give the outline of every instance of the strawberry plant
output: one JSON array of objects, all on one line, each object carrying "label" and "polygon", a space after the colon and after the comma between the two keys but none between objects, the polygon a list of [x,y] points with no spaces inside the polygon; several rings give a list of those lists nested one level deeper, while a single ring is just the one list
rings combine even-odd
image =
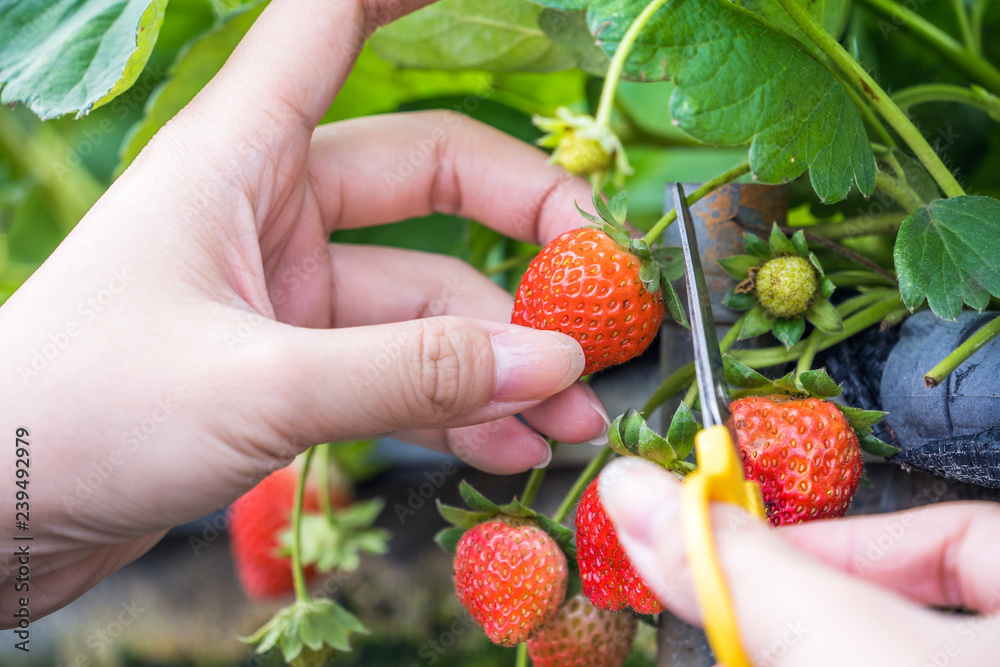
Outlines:
[{"label": "strawberry plant", "polygon": [[[892,0],[805,2],[798,0],[442,0],[376,31],[324,121],[402,110],[444,108],[466,113],[551,150],[551,161],[593,183],[595,215],[579,209],[579,227],[539,250],[464,219],[442,215],[372,230],[338,230],[334,240],[404,246],[461,256],[515,295],[514,323],[569,333],[585,348],[588,374],[630,360],[647,348],[666,315],[683,324],[685,315],[673,285],[680,276],[677,251],[660,242],[676,214],[662,211],[662,187],[668,181],[701,181],[687,198],[692,204],[728,183],[789,184],[791,212],[787,226],[744,229],[744,251],[719,262],[734,277],[725,304],[742,315],[721,338],[746,474],[762,485],[773,524],[843,515],[862,476],[860,451],[887,457],[895,451],[872,434],[883,413],[831,403],[841,389],[816,365],[817,355],[870,328],[895,325],[919,309],[951,321],[964,310],[993,307],[1000,296],[1000,68],[1000,43],[983,37],[1000,31],[1000,5],[983,0],[905,5]],[[17,288],[150,139],[217,71],[267,2],[236,0],[90,0],[58,13],[41,0],[0,1],[0,209],[0,301]],[[500,505],[463,485],[467,509],[440,507],[453,526],[439,539],[456,557],[457,593],[492,640],[518,646],[520,664],[576,664],[583,650],[614,666],[624,661],[636,616],[663,609],[629,564],[600,505],[593,480],[612,455],[644,457],[682,476],[697,466],[690,455],[697,425],[693,365],[673,371],[642,405],[615,418],[605,446],[580,475],[550,518],[531,508],[546,471],[533,471],[520,498]],[[233,517],[234,556],[249,595],[295,594],[295,601],[252,637],[260,650],[279,648],[287,660],[319,665],[367,630],[334,600],[311,600],[305,584],[313,574],[357,567],[360,554],[384,551],[385,534],[371,527],[380,507],[376,501],[334,511],[327,492],[310,490],[310,453],[297,473],[278,471],[236,505]],[[519,581],[511,599],[486,601],[483,590],[511,565],[512,543],[525,547],[517,563],[554,575],[537,590]],[[936,386],[1000,332],[998,318],[919,372]],[[117,117],[128,119],[94,155],[77,148],[98,128]],[[665,435],[646,422],[653,411],[675,396],[685,397]],[[406,177],[410,163],[384,175],[388,189]],[[127,98],[146,75],[156,93]],[[492,617],[519,613],[513,628]],[[746,338],[762,341],[756,349],[736,346]],[[67,58],[66,45],[79,47],[79,57]]]}]

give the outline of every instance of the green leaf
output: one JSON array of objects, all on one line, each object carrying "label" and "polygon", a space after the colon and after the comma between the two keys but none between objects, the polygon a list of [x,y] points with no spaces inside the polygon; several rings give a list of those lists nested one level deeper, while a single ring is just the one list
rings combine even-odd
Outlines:
[{"label": "green leaf", "polygon": [[661,271],[661,287],[666,309],[673,319],[679,324],[689,329],[687,316],[682,303],[676,291],[670,282],[666,279],[665,274]]},{"label": "green leaf", "polygon": [[[736,0],[739,4],[759,17],[772,27],[786,34],[803,43],[811,42],[777,0]],[[842,33],[847,23],[851,4],[849,0],[813,0],[802,4],[821,24],[827,32],[836,37]]]},{"label": "green leaf", "polygon": [[776,223],[773,223],[769,241],[769,248],[773,257],[784,255],[794,255],[798,254],[795,246],[781,230]]},{"label": "green leaf", "polygon": [[50,0],[0,0],[0,104],[22,102],[44,120],[75,112],[83,115],[115,98],[135,83],[149,57],[163,21],[167,0],[81,0],[55,3]]},{"label": "green leaf", "polygon": [[962,196],[935,202],[911,212],[903,222],[896,241],[894,256],[901,295],[906,306],[911,310],[918,308],[925,298],[935,314],[944,319],[955,320],[962,308],[963,303],[980,310],[988,305],[990,295],[1000,296],[1000,201],[984,196]]},{"label": "green leaf", "polygon": [[377,54],[386,61],[408,67],[443,69],[476,69],[496,71],[550,72],[574,68],[580,60],[578,56],[556,44],[539,25],[539,17],[544,9],[525,0],[485,3],[474,0],[443,0],[405,16],[379,29],[371,39],[372,46]]},{"label": "green leaf", "polygon": [[766,313],[761,306],[757,305],[748,312],[738,337],[741,340],[761,335],[770,331],[775,322],[775,318]]},{"label": "green leaf", "polygon": [[746,280],[749,276],[749,270],[761,264],[760,259],[755,256],[746,254],[717,259],[717,262],[729,275],[738,280]]},{"label": "green leaf", "polygon": [[859,434],[859,444],[862,450],[873,455],[883,457],[889,457],[899,452],[899,449],[884,442],[870,434]]},{"label": "green leaf", "polygon": [[[677,86],[670,102],[670,113],[681,129],[702,142],[724,145],[750,144],[750,162],[754,177],[761,183],[785,183],[809,169],[813,188],[825,202],[837,201],[847,196],[853,181],[865,195],[874,190],[876,165],[864,125],[851,99],[825,67],[807,55],[780,33],[766,26],[750,13],[723,0],[670,0],[651,17],[631,49],[624,71],[630,78],[653,81],[672,79]],[[594,0],[587,4],[587,22],[607,53],[613,55],[634,18],[646,7],[646,0]],[[546,0],[541,4],[562,9],[579,8],[578,1]]]},{"label": "green leaf", "polygon": [[817,298],[807,311],[805,317],[812,324],[825,333],[841,333],[844,329],[842,318],[836,309],[827,299]]},{"label": "green leaf", "polygon": [[500,512],[500,507],[485,497],[464,480],[461,480],[459,487],[460,495],[469,507],[475,511],[484,512],[491,512],[495,514]]},{"label": "green leaf", "polygon": [[753,369],[743,364],[728,356],[723,356],[723,362],[727,383],[742,389],[754,389],[764,387],[771,384],[771,380]]},{"label": "green leaf", "polygon": [[822,369],[816,369],[803,372],[798,375],[798,380],[802,387],[812,396],[825,399],[840,395],[843,389]]},{"label": "green leaf", "polygon": [[315,599],[299,600],[277,612],[268,622],[249,637],[239,637],[242,642],[253,645],[258,653],[264,653],[276,647],[280,649],[285,662],[290,662],[301,655],[305,647],[312,651],[320,651],[326,645],[338,651],[350,651],[350,634],[368,634],[368,631],[360,621],[332,599]]},{"label": "green leaf", "polygon": [[[327,572],[337,569],[348,571],[356,570],[360,563],[360,553],[385,554],[388,550],[389,531],[372,525],[384,506],[384,500],[378,498],[367,501],[359,501],[346,508],[335,511],[331,520],[323,514],[313,513],[302,515],[302,562],[307,565],[315,565],[318,571]],[[290,553],[295,533],[291,528],[281,535],[280,544]]]},{"label": "green leaf", "polygon": [[749,254],[764,260],[770,259],[771,255],[770,248],[767,242],[756,235],[747,233],[743,237],[745,249]]},{"label": "green leaf", "polygon": [[538,25],[555,43],[576,56],[578,68],[590,75],[603,78],[610,63],[610,58],[598,45],[587,24],[585,11],[561,11],[547,8],[538,16]]},{"label": "green leaf", "polygon": [[726,295],[723,300],[723,305],[731,309],[739,311],[749,310],[755,306],[757,302],[753,295],[748,293],[737,293],[734,286]]}]

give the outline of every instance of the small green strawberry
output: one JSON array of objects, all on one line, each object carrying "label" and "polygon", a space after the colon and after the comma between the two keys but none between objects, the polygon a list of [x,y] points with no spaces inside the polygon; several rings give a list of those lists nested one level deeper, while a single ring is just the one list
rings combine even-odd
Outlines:
[{"label": "small green strawberry", "polygon": [[834,284],[826,277],[816,256],[810,251],[803,232],[798,230],[789,240],[774,223],[768,242],[752,234],[744,235],[744,244],[748,254],[719,259],[719,264],[732,276],[741,281],[725,297],[724,304],[732,309],[749,311],[745,317],[738,338],[744,339],[770,332],[788,348],[800,340],[804,333],[806,320],[825,333],[837,333],[843,330],[843,323],[837,309],[828,301],[834,290]]}]

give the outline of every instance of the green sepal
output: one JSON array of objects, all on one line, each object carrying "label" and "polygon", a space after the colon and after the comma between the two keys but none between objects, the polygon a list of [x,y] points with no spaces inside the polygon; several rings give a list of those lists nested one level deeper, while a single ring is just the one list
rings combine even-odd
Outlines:
[{"label": "green sepal", "polygon": [[[628,203],[627,196],[627,192],[623,190],[611,198],[607,205],[610,217],[610,221],[613,221],[617,225],[623,227],[626,221]],[[599,195],[594,195],[599,199]]]},{"label": "green sepal", "polygon": [[684,275],[683,249],[679,247],[659,247],[652,250],[651,253],[653,260],[659,264],[664,277],[668,281],[673,281],[681,279]]},{"label": "green sepal", "polygon": [[844,330],[844,326],[842,318],[834,306],[826,299],[816,299],[805,314],[805,318],[817,328],[826,333],[839,333]]},{"label": "green sepal", "polygon": [[772,328],[775,322],[775,318],[765,312],[763,308],[758,304],[748,312],[738,336],[740,340],[751,338],[769,332]]},{"label": "green sepal", "polygon": [[793,396],[802,394],[794,372],[791,372],[773,381],[772,388],[769,393],[778,393]]},{"label": "green sepal", "polygon": [[794,233],[791,238],[791,242],[799,255],[805,256],[810,253],[807,241],[806,241],[803,230],[799,230]]},{"label": "green sepal", "polygon": [[813,397],[826,399],[842,394],[842,387],[835,382],[824,369],[816,369],[803,372],[798,375],[798,381],[801,387]]},{"label": "green sepal", "polygon": [[748,233],[744,235],[744,247],[749,254],[764,260],[771,259],[771,252],[768,243],[756,235]]},{"label": "green sepal", "polygon": [[756,389],[771,385],[771,380],[755,370],[743,364],[728,356],[723,356],[723,362],[727,383],[733,386],[743,389]]},{"label": "green sepal", "polygon": [[809,252],[807,258],[812,265],[816,270],[820,277],[825,277],[825,272],[818,258],[815,253]]},{"label": "green sepal", "polygon": [[448,553],[454,554],[457,549],[457,544],[467,529],[452,526],[454,527],[444,528],[435,535],[434,540],[442,549]]},{"label": "green sepal", "polygon": [[884,442],[871,434],[858,434],[860,448],[864,451],[875,456],[886,457],[892,456],[899,452],[899,448],[895,447]]},{"label": "green sepal", "polygon": [[[377,498],[356,502],[348,507],[334,511],[330,517],[322,513],[310,513],[302,516],[301,536],[301,558],[303,565],[313,565],[319,572],[324,573],[334,570],[353,571],[359,567],[362,553],[383,554],[388,551],[388,542],[391,536],[388,530],[372,525],[384,507],[384,500]],[[290,553],[295,531],[290,528],[281,535],[280,542],[285,553]]]},{"label": "green sepal", "polygon": [[609,224],[604,224],[602,228],[605,233],[616,243],[623,248],[628,249],[630,246],[631,238],[626,231]]},{"label": "green sepal", "polygon": [[761,264],[760,259],[752,255],[746,254],[742,254],[729,257],[718,259],[717,262],[729,275],[738,280],[746,280],[749,276],[749,270]]},{"label": "green sepal", "polygon": [[793,244],[778,227],[777,223],[773,223],[768,245],[771,253],[772,257],[791,255],[798,255],[797,250]]},{"label": "green sepal", "polygon": [[574,204],[581,216],[582,216],[589,221],[599,226],[603,225],[604,223],[601,219],[586,211],[579,207],[579,206],[575,201]]},{"label": "green sepal", "polygon": [[801,316],[793,319],[776,319],[773,324],[772,329],[774,335],[787,349],[790,348],[801,339],[805,329],[805,321]]},{"label": "green sepal", "polygon": [[829,278],[825,277],[819,282],[819,291],[820,297],[827,300],[831,297],[835,290],[835,285]]},{"label": "green sepal", "polygon": [[473,510],[480,512],[491,512],[494,514],[500,513],[500,507],[485,497],[464,480],[461,480],[459,487],[460,495],[469,507]]},{"label": "green sepal", "polygon": [[735,287],[728,291],[723,300],[723,305],[733,310],[742,311],[749,310],[755,306],[757,302],[753,295],[748,293],[737,293]]},{"label": "green sepal", "polygon": [[642,238],[631,238],[628,247],[631,253],[637,257],[643,262],[652,262],[653,258],[648,243]]},{"label": "green sepal", "polygon": [[331,599],[319,599],[299,600],[277,612],[268,622],[249,637],[240,637],[240,641],[253,645],[258,653],[265,653],[274,648],[279,648],[286,664],[298,658],[305,648],[319,652],[325,645],[342,652],[350,651],[350,634],[368,634],[367,628],[353,615]]},{"label": "green sepal", "polygon": [[663,292],[662,296],[667,311],[670,315],[677,323],[686,328],[690,328],[686,312],[676,291],[671,283],[666,278],[661,270],[661,278],[660,285]]},{"label": "green sepal", "polygon": [[639,277],[646,289],[652,293],[654,293],[660,289],[661,283],[661,270],[658,264],[654,262],[645,262],[641,264],[639,271]]},{"label": "green sepal", "polygon": [[844,415],[851,427],[857,431],[865,433],[870,433],[873,426],[880,422],[888,413],[876,410],[866,410],[854,407],[837,405]]},{"label": "green sepal", "polygon": [[500,511],[494,512],[482,512],[472,511],[445,504],[438,500],[437,503],[438,512],[443,518],[454,526],[466,530],[497,515]]},{"label": "green sepal", "polygon": [[614,223],[614,219],[608,206],[604,200],[599,190],[595,188],[592,191],[592,203],[599,216],[605,221],[610,223]]},{"label": "green sepal", "polygon": [[679,462],[683,462],[694,448],[695,437],[701,426],[694,418],[690,408],[682,402],[675,412],[668,429],[667,440],[673,448]]}]

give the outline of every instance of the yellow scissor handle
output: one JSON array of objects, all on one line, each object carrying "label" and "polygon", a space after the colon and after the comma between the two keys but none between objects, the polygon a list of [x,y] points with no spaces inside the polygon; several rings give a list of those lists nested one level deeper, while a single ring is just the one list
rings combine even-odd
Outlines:
[{"label": "yellow scissor handle", "polygon": [[745,480],[742,464],[737,456],[728,429],[723,426],[711,426],[697,433],[695,443],[699,468],[685,477],[682,489],[682,525],[688,559],[708,641],[719,664],[728,667],[752,667],[742,645],[736,616],[725,579],[717,558],[709,513],[711,500],[733,503],[741,506],[760,519],[765,517],[763,501],[758,484]]}]

